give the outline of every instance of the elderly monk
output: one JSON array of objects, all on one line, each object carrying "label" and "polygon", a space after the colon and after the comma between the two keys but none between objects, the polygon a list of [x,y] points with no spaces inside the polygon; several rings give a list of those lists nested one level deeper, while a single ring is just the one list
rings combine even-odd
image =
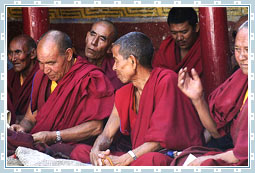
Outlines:
[{"label": "elderly monk", "polygon": [[105,74],[110,80],[115,90],[116,90],[123,86],[123,83],[117,78],[116,73],[116,72],[112,70],[112,67],[114,63],[114,59],[112,58],[111,49],[112,42],[114,42],[117,38],[117,30],[113,23],[110,21],[106,20],[102,20],[93,24],[90,31],[88,32],[87,33],[85,41],[85,56],[88,61],[97,66],[101,68],[102,68],[105,73]]},{"label": "elderly monk", "polygon": [[194,9],[189,7],[173,7],[169,12],[167,22],[168,23],[171,35],[164,40],[161,44],[159,49],[155,55],[153,62],[153,67],[163,67],[168,68],[178,73],[181,68],[187,67],[189,72],[194,67],[200,76],[202,75],[201,49],[200,48],[199,26],[198,22],[197,15]]},{"label": "elderly monk", "polygon": [[[114,108],[103,132],[96,140],[90,154],[91,163],[94,165],[114,165],[118,166],[123,165],[169,165],[171,161],[170,157],[158,151],[169,150],[181,150],[190,146],[203,144],[203,129],[198,117],[189,100],[186,96],[181,93],[177,86],[177,74],[171,70],[159,68],[152,69],[151,62],[154,50],[151,40],[145,35],[139,32],[131,32],[118,39],[113,45],[112,51],[115,62],[113,68],[116,72],[119,79],[124,83],[129,83],[116,92]],[[132,149],[126,153],[110,151],[109,149],[114,136],[120,128],[122,134],[131,136],[132,145]]]},{"label": "elderly monk", "polygon": [[200,147],[190,148],[183,152],[171,165],[181,165],[183,160],[186,158],[187,154],[191,153],[200,156],[188,165],[197,166],[201,165],[204,166],[209,165],[214,166],[227,166],[248,165],[248,30],[248,22],[245,22],[239,29],[235,41],[235,56],[240,68],[211,94],[209,97],[209,107],[203,96],[203,88],[198,75],[194,69],[192,69],[192,77],[187,73],[187,69],[181,69],[179,73],[178,84],[179,88],[191,99],[205,128],[210,132],[213,137],[218,138],[227,134],[230,134],[232,138],[234,147],[225,151],[220,151],[215,149],[201,148]]},{"label": "elderly monk", "polygon": [[101,133],[103,128],[103,120],[109,116],[113,108],[114,90],[108,78],[103,73],[101,69],[87,62],[85,59],[80,57],[73,58],[72,43],[70,39],[66,34],[55,30],[47,32],[40,40],[38,44],[37,52],[40,69],[36,74],[34,78],[31,100],[31,103],[24,118],[21,123],[12,125],[10,129],[17,131],[30,132],[35,143],[45,143],[49,145],[56,143],[84,143],[92,145],[94,137]]},{"label": "elderly monk", "polygon": [[8,55],[9,60],[14,64],[12,69],[8,70],[7,75],[7,81],[8,95],[7,104],[8,110],[10,110],[12,114],[11,124],[15,123],[19,123],[23,118],[25,114],[29,104],[33,77],[39,68],[38,64],[36,60],[36,48],[37,46],[34,40],[30,37],[26,35],[20,35],[13,38],[9,44]]}]

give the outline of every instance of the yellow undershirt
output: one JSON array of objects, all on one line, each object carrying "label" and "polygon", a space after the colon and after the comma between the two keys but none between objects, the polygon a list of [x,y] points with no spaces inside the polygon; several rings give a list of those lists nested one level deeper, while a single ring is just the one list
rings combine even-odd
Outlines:
[{"label": "yellow undershirt", "polygon": [[21,86],[22,86],[24,82],[24,77],[23,79],[22,75],[20,75],[20,82]]},{"label": "yellow undershirt", "polygon": [[[52,81],[51,86],[51,94],[57,86],[58,85],[56,81]],[[74,64],[76,61],[76,57],[74,60]]]},{"label": "yellow undershirt", "polygon": [[243,101],[243,105],[245,103],[248,97],[248,88],[245,94],[244,100]]},{"label": "yellow undershirt", "polygon": [[240,110],[242,110],[243,107],[248,97],[248,88],[245,94],[245,96],[243,102],[243,103]]}]

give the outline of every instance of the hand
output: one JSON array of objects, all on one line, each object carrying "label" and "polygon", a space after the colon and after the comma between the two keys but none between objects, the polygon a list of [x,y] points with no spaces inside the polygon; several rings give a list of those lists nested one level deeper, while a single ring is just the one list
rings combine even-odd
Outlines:
[{"label": "hand", "polygon": [[120,156],[115,156],[111,155],[109,156],[114,166],[126,166],[130,165],[132,161],[134,161],[132,157],[127,153],[124,154]]},{"label": "hand", "polygon": [[[110,155],[110,151],[109,149],[107,150],[102,152],[97,156],[99,157],[98,162],[100,166],[126,166],[130,165],[130,164],[133,160],[133,159],[128,153],[122,154],[124,155],[118,156]],[[103,163],[102,161],[103,159]]]},{"label": "hand", "polygon": [[188,72],[186,66],[185,68],[180,70],[178,74],[178,86],[181,91],[188,97],[193,101],[196,100],[200,99],[203,95],[203,89],[201,81],[195,69],[191,69],[191,73],[192,77],[191,78]]},{"label": "hand", "polygon": [[99,165],[98,158],[99,160],[98,154],[102,152],[101,151],[94,147],[91,149],[90,156],[90,160],[91,164],[95,166],[99,166]]},{"label": "hand", "polygon": [[38,132],[34,134],[32,134],[33,139],[35,143],[40,143],[53,144],[55,142],[56,138],[56,134],[55,132],[47,131],[40,131],[42,132]]},{"label": "hand", "polygon": [[110,150],[108,149],[105,151],[100,151],[97,156],[97,165],[102,166],[111,166],[111,164],[107,159],[107,157],[110,157]]},{"label": "hand", "polygon": [[18,132],[25,132],[25,128],[23,127],[19,124],[12,124],[9,128],[10,130]]},{"label": "hand", "polygon": [[188,164],[188,166],[200,166],[202,162],[206,161],[204,160],[213,159],[214,157],[210,155],[208,156],[202,156],[195,159],[195,160]]}]

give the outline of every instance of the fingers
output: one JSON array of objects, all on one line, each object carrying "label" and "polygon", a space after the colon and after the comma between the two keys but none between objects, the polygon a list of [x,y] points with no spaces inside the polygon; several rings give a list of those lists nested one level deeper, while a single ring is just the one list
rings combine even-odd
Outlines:
[{"label": "fingers", "polygon": [[18,124],[14,124],[10,126],[9,129],[13,131],[20,132],[24,132],[24,128]]},{"label": "fingers", "polygon": [[95,165],[93,166],[98,166],[97,160],[98,158],[97,159],[97,154],[91,151],[90,154],[90,158],[91,164]]},{"label": "fingers", "polygon": [[191,71],[191,73],[193,80],[200,80],[200,78],[198,74],[194,68],[192,68]]},{"label": "fingers", "polygon": [[32,134],[33,139],[36,144],[39,140],[38,135],[38,134],[39,133],[34,133],[36,134]]},{"label": "fingers", "polygon": [[187,69],[185,66],[184,70],[182,67],[178,73],[178,85],[179,87],[183,87],[185,78],[186,76]]}]

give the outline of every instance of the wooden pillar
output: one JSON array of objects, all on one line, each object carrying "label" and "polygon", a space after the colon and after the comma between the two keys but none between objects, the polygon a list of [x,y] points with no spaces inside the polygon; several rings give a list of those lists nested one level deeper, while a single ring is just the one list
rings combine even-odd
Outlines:
[{"label": "wooden pillar", "polygon": [[43,33],[47,32],[49,28],[49,23],[48,8],[38,7],[24,7],[23,9],[22,7],[23,19],[23,30],[24,34],[30,35],[33,39],[37,42]]},{"label": "wooden pillar", "polygon": [[228,35],[227,16],[225,7],[199,7],[199,19],[201,39],[201,47],[203,70],[203,83],[206,97],[218,86],[223,83],[230,74],[231,67],[230,54]]}]

